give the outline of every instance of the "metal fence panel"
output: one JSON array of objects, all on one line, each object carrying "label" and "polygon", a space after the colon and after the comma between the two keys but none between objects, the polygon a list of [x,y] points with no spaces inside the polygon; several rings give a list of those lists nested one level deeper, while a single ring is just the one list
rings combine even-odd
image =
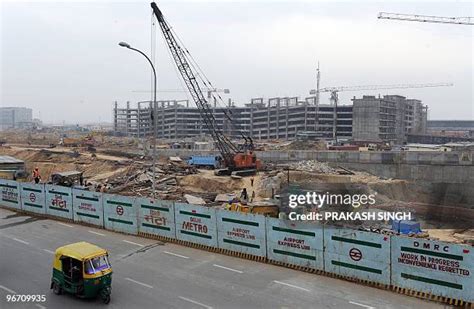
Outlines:
[{"label": "metal fence panel", "polygon": [[17,209],[21,209],[20,195],[19,188],[20,186],[18,182],[10,180],[2,179],[0,179],[0,184],[1,194],[0,201],[1,205]]},{"label": "metal fence panel", "polygon": [[428,293],[435,295],[459,299],[469,302],[474,302],[474,250],[472,246],[462,245],[438,241],[421,239],[417,239],[399,236],[392,236],[391,239],[392,246],[391,250],[392,272],[392,285]]},{"label": "metal fence panel", "polygon": [[289,221],[266,217],[267,254],[268,259],[285,263],[322,270],[324,269],[323,250],[323,227],[319,225],[310,223]]},{"label": "metal fence panel", "polygon": [[181,203],[175,203],[176,235],[177,239],[213,247],[217,247],[217,238],[216,215],[215,209],[196,205]]},{"label": "metal fence panel", "polygon": [[72,220],[73,218],[72,195],[72,188],[68,187],[58,186],[47,184],[45,186],[45,203],[46,213],[50,215],[64,218]]},{"label": "metal fence panel", "polygon": [[137,234],[138,232],[137,217],[138,213],[134,197],[123,196],[111,194],[102,194],[104,216],[104,220],[105,228],[112,230],[126,233],[131,234]]},{"label": "metal fence panel", "polygon": [[37,184],[27,182],[29,183],[20,183],[21,201],[21,206],[23,210],[35,213],[42,214],[46,214],[44,188],[44,184]]},{"label": "metal fence panel", "polygon": [[103,212],[102,197],[102,193],[88,191],[77,189],[73,189],[73,205],[74,221],[79,222],[83,222],[99,226],[104,227]]},{"label": "metal fence panel", "polygon": [[218,247],[223,249],[227,249],[233,251],[257,256],[266,257],[266,242],[265,217],[261,215],[250,214],[235,212],[220,209],[216,211],[217,219],[217,225]]},{"label": "metal fence panel", "polygon": [[343,276],[365,280],[385,284],[390,284],[390,237],[385,235],[348,229],[324,228],[324,240],[325,250],[324,255],[325,267],[325,271],[335,273]]},{"label": "metal fence panel", "polygon": [[172,201],[156,200],[145,198],[136,198],[135,202],[138,210],[138,231],[144,233],[154,234],[159,236],[172,238],[176,238],[175,215],[174,205]]}]

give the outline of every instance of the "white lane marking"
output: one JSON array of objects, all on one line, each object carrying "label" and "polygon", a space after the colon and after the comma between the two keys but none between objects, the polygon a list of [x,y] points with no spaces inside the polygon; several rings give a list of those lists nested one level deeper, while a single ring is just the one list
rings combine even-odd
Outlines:
[{"label": "white lane marking", "polygon": [[53,254],[56,253],[52,251],[47,249],[43,249],[43,251],[47,252],[48,253]]},{"label": "white lane marking", "polygon": [[101,233],[90,230],[87,232],[94,234],[102,236],[106,236],[106,235]]},{"label": "white lane marking", "polygon": [[188,259],[189,257],[182,255],[166,251],[162,251],[166,254],[167,254],[183,258]]},{"label": "white lane marking", "polygon": [[309,292],[311,291],[305,288],[290,284],[283,282],[275,280],[273,282],[283,285],[291,287],[302,290]]},{"label": "white lane marking", "polygon": [[74,226],[70,225],[60,222],[56,222],[60,225],[61,225],[72,228]]},{"label": "white lane marking", "polygon": [[235,272],[240,273],[240,274],[244,272],[242,271],[230,268],[216,264],[213,264],[214,267],[216,267],[224,269]]},{"label": "white lane marking", "polygon": [[38,308],[42,309],[46,309],[46,307],[39,304],[35,304]]},{"label": "white lane marking", "polygon": [[349,301],[349,303],[363,307],[370,309],[375,309],[375,307],[370,306],[366,305],[351,301]]},{"label": "white lane marking", "polygon": [[183,299],[181,300],[187,301],[194,304],[199,305],[203,307],[208,309],[212,309],[214,307],[209,306],[193,300],[191,299],[180,296],[177,298]]},{"label": "white lane marking", "polygon": [[16,241],[24,244],[29,245],[29,243],[20,239],[15,238],[11,238]]},{"label": "white lane marking", "polygon": [[137,281],[127,277],[127,278],[124,279],[134,283],[144,286],[151,289],[153,288],[153,286]]},{"label": "white lane marking", "polygon": [[0,288],[6,291],[11,294],[17,294],[16,292],[4,286],[0,285]]},{"label": "white lane marking", "polygon": [[138,246],[143,247],[144,245],[130,241],[126,240],[123,240],[123,242],[124,242]]}]

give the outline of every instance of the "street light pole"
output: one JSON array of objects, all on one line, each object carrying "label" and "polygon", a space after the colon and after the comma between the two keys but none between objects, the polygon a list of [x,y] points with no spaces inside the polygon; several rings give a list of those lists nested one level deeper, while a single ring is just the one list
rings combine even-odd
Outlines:
[{"label": "street light pole", "polygon": [[154,94],[153,107],[151,115],[153,130],[153,140],[152,163],[152,196],[155,197],[155,191],[156,185],[155,187],[156,165],[156,141],[157,137],[156,116],[156,112],[157,104],[156,100],[157,88],[157,80],[155,68],[152,62],[146,54],[139,50],[132,47],[127,43],[123,42],[119,42],[119,46],[124,47],[130,49],[139,53],[145,57],[149,63],[151,65],[154,77]]}]

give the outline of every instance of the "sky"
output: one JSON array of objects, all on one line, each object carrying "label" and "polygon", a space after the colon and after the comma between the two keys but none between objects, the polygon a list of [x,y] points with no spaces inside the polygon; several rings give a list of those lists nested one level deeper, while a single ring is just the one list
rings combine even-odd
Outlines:
[{"label": "sky", "polygon": [[[239,106],[256,97],[298,96],[304,99],[316,85],[316,68],[319,60],[321,72],[321,87],[452,82],[452,87],[339,92],[340,104],[350,104],[353,96],[397,94],[421,100],[429,106],[429,119],[474,119],[473,72],[474,26],[377,20],[378,12],[386,12],[442,16],[474,16],[473,4],[469,1],[264,1],[187,1],[163,0],[157,2],[165,17],[216,89],[230,89],[230,95],[221,94],[226,102],[229,97]],[[0,0],[0,106],[19,106],[33,108],[33,116],[47,123],[80,123],[111,122],[113,104],[116,100],[120,106],[151,98],[151,71],[146,59],[137,53],[117,45],[122,40],[154,57],[158,78],[158,100],[188,98],[163,39],[160,28],[152,25],[152,15],[149,1],[26,1]],[[329,103],[329,94],[321,95],[321,103]],[[167,92],[176,89],[182,92]]]}]

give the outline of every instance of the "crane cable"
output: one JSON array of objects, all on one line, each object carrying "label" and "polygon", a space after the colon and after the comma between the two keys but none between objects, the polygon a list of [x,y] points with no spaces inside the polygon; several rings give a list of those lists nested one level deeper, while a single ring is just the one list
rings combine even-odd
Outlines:
[{"label": "crane cable", "polygon": [[[185,56],[198,77],[204,85],[206,87],[209,89],[216,89],[212,84],[202,69],[189,51],[188,49],[177,33],[175,32],[173,27],[169,26],[172,33],[177,39],[180,44],[179,48],[183,51]],[[223,108],[224,113],[225,117],[229,120],[231,125],[242,137],[246,136],[242,132],[241,128],[237,128],[231,116],[233,112],[227,107],[226,107],[221,96],[217,93],[216,93],[219,99],[218,101],[213,92],[211,92],[211,97],[215,100],[216,104]],[[168,52],[171,57],[170,51]]]}]

